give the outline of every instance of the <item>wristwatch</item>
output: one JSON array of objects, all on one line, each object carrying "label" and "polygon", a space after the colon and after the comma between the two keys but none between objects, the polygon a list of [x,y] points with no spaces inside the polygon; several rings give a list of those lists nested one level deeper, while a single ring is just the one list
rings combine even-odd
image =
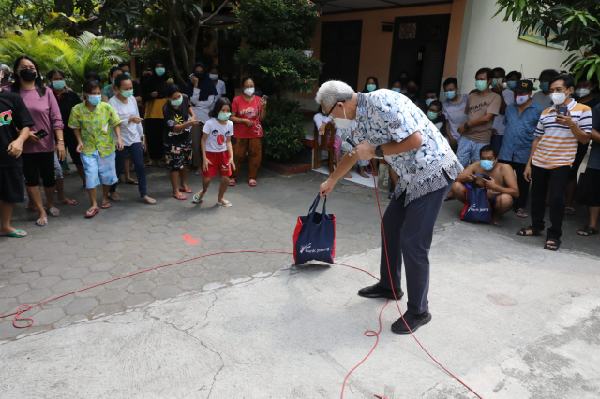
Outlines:
[{"label": "wristwatch", "polygon": [[375,153],[376,157],[381,158],[385,157],[384,156],[383,150],[381,145],[377,145],[375,149]]}]

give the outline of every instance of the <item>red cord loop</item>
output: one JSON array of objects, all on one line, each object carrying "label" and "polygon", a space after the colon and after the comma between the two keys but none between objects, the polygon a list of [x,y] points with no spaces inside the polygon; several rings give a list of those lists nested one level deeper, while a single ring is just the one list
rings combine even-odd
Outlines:
[{"label": "red cord loop", "polygon": [[31,318],[27,318],[21,317],[24,313],[32,309],[34,306],[27,304],[21,304],[17,309],[14,315],[12,322],[13,327],[19,329],[32,327],[35,321]]}]

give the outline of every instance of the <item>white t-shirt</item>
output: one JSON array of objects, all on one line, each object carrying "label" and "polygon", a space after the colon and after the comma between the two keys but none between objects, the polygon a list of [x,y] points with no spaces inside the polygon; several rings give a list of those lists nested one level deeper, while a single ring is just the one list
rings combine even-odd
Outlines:
[{"label": "white t-shirt", "polygon": [[226,124],[222,124],[215,118],[211,118],[205,122],[202,132],[208,136],[206,141],[205,148],[205,152],[223,152],[227,151],[227,138],[233,136],[233,122],[228,120]]},{"label": "white t-shirt", "polygon": [[140,115],[136,99],[132,96],[126,99],[128,100],[126,104],[117,98],[117,96],[114,96],[109,99],[109,103],[116,111],[120,119],[120,130],[122,139],[125,146],[130,146],[134,143],[138,143],[143,141],[143,128],[142,123],[137,123],[129,122],[129,118],[134,116],[139,117]]},{"label": "white t-shirt", "polygon": [[197,88],[193,88],[193,92],[191,98],[190,96],[190,101],[194,114],[199,121],[204,122],[210,119],[209,114],[212,109],[218,98],[217,96],[213,95],[209,96],[206,101],[200,101],[199,98],[201,90]]}]

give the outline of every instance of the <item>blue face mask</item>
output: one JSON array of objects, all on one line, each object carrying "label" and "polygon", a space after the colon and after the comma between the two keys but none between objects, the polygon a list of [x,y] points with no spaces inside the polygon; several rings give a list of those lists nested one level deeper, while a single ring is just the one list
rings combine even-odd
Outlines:
[{"label": "blue face mask", "polygon": [[540,90],[542,90],[544,92],[548,92],[549,88],[549,82],[542,81],[544,82],[540,82]]},{"label": "blue face mask", "polygon": [[449,100],[454,100],[452,99],[456,98],[456,91],[446,91],[445,93],[445,97]]},{"label": "blue face mask", "polygon": [[101,101],[101,95],[95,95],[89,94],[87,100],[89,104],[93,106],[97,106]]},{"label": "blue face mask", "polygon": [[376,90],[376,88],[377,88],[375,84],[368,84],[367,83],[366,88],[368,92],[372,92]]},{"label": "blue face mask", "polygon": [[54,80],[56,81],[52,81],[52,88],[53,88],[57,90],[62,90],[66,87],[66,83],[65,80]]},{"label": "blue face mask", "polygon": [[476,80],[475,85],[476,89],[481,92],[487,90],[488,88],[488,81],[486,80]]},{"label": "blue face mask", "polygon": [[495,162],[490,160],[482,160],[480,161],[480,165],[484,170],[488,171],[491,171],[494,167]]},{"label": "blue face mask", "polygon": [[121,90],[121,95],[126,98],[133,96],[133,89],[129,89],[131,90]]},{"label": "blue face mask", "polygon": [[511,80],[507,81],[507,86],[509,89],[514,91],[516,89],[518,82],[514,80]]},{"label": "blue face mask", "polygon": [[401,93],[401,89],[397,87],[395,87],[391,89],[393,91],[399,93]]}]

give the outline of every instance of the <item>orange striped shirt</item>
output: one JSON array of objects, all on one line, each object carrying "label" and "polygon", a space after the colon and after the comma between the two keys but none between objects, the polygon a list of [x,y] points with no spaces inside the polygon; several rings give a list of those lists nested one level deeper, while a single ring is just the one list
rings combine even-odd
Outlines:
[{"label": "orange striped shirt", "polygon": [[[532,164],[538,167],[546,169],[553,169],[564,166],[571,166],[574,162],[577,151],[578,143],[577,139],[569,127],[560,124],[556,122],[557,110],[554,106],[544,110],[539,119],[534,135],[541,138],[532,157]],[[592,112],[590,107],[572,100],[567,107],[571,117],[581,130],[591,135],[592,125]]]}]

